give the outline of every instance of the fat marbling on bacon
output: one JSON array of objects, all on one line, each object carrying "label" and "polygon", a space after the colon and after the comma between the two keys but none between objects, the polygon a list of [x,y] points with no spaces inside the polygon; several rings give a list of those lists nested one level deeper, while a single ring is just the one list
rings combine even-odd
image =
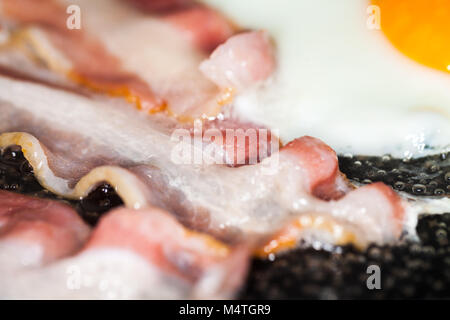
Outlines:
[{"label": "fat marbling on bacon", "polygon": [[[58,0],[2,0],[0,8],[0,19],[11,28],[11,43],[25,48],[47,67],[76,83],[97,91],[124,98],[146,112],[156,112],[165,110],[181,118],[200,116],[204,113],[215,114],[219,106],[217,101],[222,95],[215,85],[205,78],[198,69],[199,63],[208,56],[196,43],[201,42],[206,46],[210,38],[213,44],[223,40],[233,32],[224,21],[223,31],[224,35],[218,41],[213,27],[211,35],[198,25],[186,26],[190,20],[180,11],[174,16],[158,16],[142,13],[125,1],[113,0],[101,0],[97,1],[83,0],[72,1]],[[66,7],[70,4],[77,4],[82,10],[82,29],[69,30],[66,25]],[[197,38],[198,31],[203,34]],[[192,37],[199,40],[191,42]],[[10,66],[10,61],[4,62]]]},{"label": "fat marbling on bacon", "polygon": [[[96,184],[106,181],[113,185],[128,207],[139,208],[152,204],[162,207],[173,213],[187,226],[213,234],[222,239],[230,242],[267,236],[298,215],[315,212],[347,222],[364,231],[357,240],[362,243],[370,241],[383,242],[397,237],[390,227],[394,213],[388,210],[380,211],[369,208],[372,201],[357,201],[353,207],[350,202],[338,210],[337,203],[342,203],[353,194],[338,171],[336,154],[319,140],[306,137],[299,139],[257,164],[233,168],[225,166],[174,162],[172,153],[181,142],[171,139],[170,130],[162,126],[163,121],[156,116],[150,118],[125,104],[101,97],[86,97],[37,84],[0,77],[0,98],[3,117],[0,121],[0,146],[21,145],[41,184],[53,192],[69,198],[84,197]],[[384,197],[387,204],[391,202],[391,197]]]}]

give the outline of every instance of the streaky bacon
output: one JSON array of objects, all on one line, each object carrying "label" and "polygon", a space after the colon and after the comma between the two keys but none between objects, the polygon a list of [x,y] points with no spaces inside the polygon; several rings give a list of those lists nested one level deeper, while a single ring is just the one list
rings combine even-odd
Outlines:
[{"label": "streaky bacon", "polygon": [[192,0],[124,0],[136,6],[141,11],[158,16],[165,21],[180,29],[196,46],[206,52],[210,52],[215,49],[218,45],[224,42],[237,31],[237,27],[232,24],[228,19],[214,9],[210,8],[203,4]]},{"label": "streaky bacon", "polygon": [[[35,56],[37,61],[42,61],[52,70],[62,74],[78,85],[102,93],[123,98],[145,112],[152,113],[164,111],[180,120],[190,122],[199,117],[217,115],[223,105],[232,102],[232,89],[240,90],[260,82],[271,75],[275,67],[273,48],[267,34],[263,32],[248,32],[231,36],[238,31],[225,17],[205,5],[170,1],[165,6],[177,8],[160,13],[146,15],[126,5],[125,1],[106,2],[102,0],[95,7],[91,1],[81,0],[77,2],[84,10],[81,30],[67,29],[65,3],[61,0],[4,0],[1,18],[12,22],[14,34],[21,34],[21,37],[13,36],[29,50],[28,55]],[[206,59],[206,54],[221,44],[201,67],[206,77],[199,70],[200,62]],[[142,1],[141,5],[159,6],[163,4]],[[108,5],[104,12],[100,10],[96,16],[91,12]],[[183,57],[177,51],[186,52]],[[110,16],[118,17],[114,21]]]},{"label": "streaky bacon", "polygon": [[[164,128],[164,120],[158,124],[155,118],[149,119],[126,105],[112,105],[105,101],[77,95],[43,86],[0,77],[1,111],[12,120],[4,121],[0,118],[0,131],[5,132],[24,131],[32,132],[36,137],[21,133],[0,134],[1,147],[17,144],[24,147],[24,154],[35,169],[39,181],[49,189],[65,197],[77,198],[85,196],[96,182],[107,181],[113,185],[128,206],[136,208],[154,205],[169,211],[187,226],[195,230],[209,233],[222,240],[230,243],[265,237],[276,231],[294,217],[319,211],[336,219],[342,225],[358,225],[371,235],[371,241],[382,243],[393,239],[392,233],[378,233],[378,226],[382,221],[367,223],[362,212],[366,212],[370,203],[358,199],[365,199],[365,193],[351,190],[338,171],[336,154],[320,140],[306,137],[297,140],[254,165],[231,167],[203,162],[204,150],[200,150],[200,162],[189,161],[180,163],[174,160],[174,154],[179,146],[188,147],[192,155],[194,141],[180,142],[172,139],[171,129]],[[349,202],[329,201],[342,197],[345,193]],[[334,205],[345,203],[338,211]]]},{"label": "streaky bacon", "polygon": [[[34,265],[39,265],[48,263],[72,254],[79,250],[87,239],[90,233],[90,229],[73,209],[67,205],[54,201],[34,198],[0,190],[0,244],[4,251],[5,246],[11,247],[20,246],[21,250],[27,252],[26,247],[32,247],[39,252],[35,260],[27,263]],[[21,257],[19,252],[17,252],[20,259],[26,259],[26,257]],[[14,257],[8,257],[9,261]]]},{"label": "streaky bacon", "polygon": [[[221,149],[224,154],[224,163],[230,166],[235,167],[244,165],[255,164],[270,156],[274,151],[278,152],[280,143],[278,137],[269,129],[263,126],[244,121],[231,117],[223,119],[215,119],[210,121],[206,121],[202,124],[204,129],[203,138],[207,143],[214,143]],[[211,135],[216,134],[220,138],[214,140],[205,134],[213,130]]]},{"label": "streaky bacon", "polygon": [[122,1],[135,5],[138,9],[148,13],[168,13],[192,7],[197,5],[194,0],[122,0]]},{"label": "streaky bacon", "polygon": [[238,34],[233,36],[215,50],[208,59],[203,62],[199,67],[205,76],[222,88],[234,88],[238,90],[243,90],[264,80],[271,76],[274,71],[276,66],[274,50],[269,38],[268,34],[262,31],[254,31]]},{"label": "streaky bacon", "polygon": [[[260,246],[256,248],[254,254],[263,257],[296,247],[302,240],[312,243],[317,240],[324,244],[344,245],[351,244],[361,249],[365,248],[370,242],[377,242],[377,239],[384,238],[387,242],[400,238],[406,217],[406,207],[399,196],[388,185],[378,182],[360,188],[348,193],[339,200],[319,204],[312,210],[294,218]],[[342,222],[343,215],[351,222]]]},{"label": "streaky bacon", "polygon": [[72,69],[67,75],[74,81],[97,91],[109,93],[114,96],[122,96],[131,102],[135,102],[138,108],[148,112],[160,111],[166,105],[162,98],[157,97],[147,83],[137,75],[124,70],[119,59],[106,50],[100,39],[95,38],[83,29],[68,29],[66,25],[67,14],[64,6],[56,1],[50,0],[4,0],[2,4],[4,12],[8,17],[23,24],[29,24],[41,26],[55,47],[66,55],[72,65]]},{"label": "streaky bacon", "polygon": [[187,35],[194,44],[206,52],[210,52],[216,48],[219,45],[224,42],[235,33],[235,29],[228,20],[225,19],[223,15],[214,10],[201,5],[190,8],[173,12],[166,15],[163,19],[178,28]]},{"label": "streaky bacon", "polygon": [[[210,31],[197,28],[200,33],[193,32],[188,25],[188,14],[170,18],[166,21],[161,17],[146,16],[117,1],[109,3],[101,2],[98,6],[109,6],[98,14],[111,13],[120,17],[117,21],[112,21],[105,16],[90,15],[96,6],[90,0],[77,2],[84,10],[81,30],[67,28],[66,23],[67,16],[63,0],[5,0],[2,4],[2,19],[13,22],[15,33],[26,35],[19,40],[28,41],[31,49],[30,53],[50,66],[58,73],[62,73],[75,83],[97,92],[123,98],[145,112],[153,113],[167,110],[171,114],[178,117],[196,108],[204,107],[196,116],[206,113],[216,113],[219,107],[216,102],[218,93],[213,84],[203,77],[197,69],[203,57],[201,49],[182,40],[186,38],[185,31],[192,35],[202,43],[222,41],[221,37],[226,36],[225,24],[220,32],[220,23],[216,26],[212,17]],[[190,55],[183,60],[167,62],[168,57],[177,56],[172,50],[188,50]],[[161,39],[155,26],[160,27],[159,32],[166,32],[165,45],[161,45]],[[34,48],[35,42],[48,42],[44,50],[40,47]],[[135,42],[129,37],[130,32],[135,38]],[[184,26],[182,30],[172,25]]]},{"label": "streaky bacon", "polygon": [[[108,248],[128,250],[137,254],[166,274],[189,281],[194,285],[201,286],[201,282],[210,277],[219,277],[214,280],[217,292],[210,292],[215,296],[230,297],[242,284],[247,271],[248,263],[248,250],[244,247],[232,248],[207,235],[188,230],[181,225],[168,213],[156,208],[149,208],[142,210],[119,209],[109,213],[103,217],[83,251],[103,249]],[[200,292],[196,292],[201,296],[208,297]]]},{"label": "streaky bacon", "polygon": [[[246,246],[230,247],[208,236],[184,228],[168,212],[152,207],[139,210],[121,208],[106,213],[94,230],[84,248],[71,257],[61,256],[55,257],[51,264],[37,265],[33,268],[4,267],[10,263],[9,251],[5,251],[2,238],[0,238],[0,257],[5,256],[0,266],[2,283],[0,287],[0,298],[5,299],[25,298],[30,299],[49,299],[53,298],[66,299],[106,299],[110,298],[145,299],[215,299],[232,298],[243,284],[247,272],[249,260],[249,251]],[[42,207],[31,198],[27,198],[29,207]],[[53,242],[68,242],[53,233]],[[73,230],[73,225],[61,224],[61,229]],[[52,216],[50,220],[65,219],[63,212],[59,217]],[[59,205],[56,201],[44,200],[50,205]],[[30,291],[30,283],[35,290]],[[24,207],[19,202],[18,207]],[[37,229],[41,226],[33,225]],[[46,242],[47,247],[52,246]],[[26,251],[22,255],[30,253]]]},{"label": "streaky bacon", "polygon": [[339,170],[338,158],[334,150],[322,141],[316,138],[305,136],[290,142],[282,148],[282,152],[292,154],[296,157],[298,164],[306,170],[309,182],[309,191],[316,196],[324,200],[337,199],[343,196],[349,189],[344,180]]}]

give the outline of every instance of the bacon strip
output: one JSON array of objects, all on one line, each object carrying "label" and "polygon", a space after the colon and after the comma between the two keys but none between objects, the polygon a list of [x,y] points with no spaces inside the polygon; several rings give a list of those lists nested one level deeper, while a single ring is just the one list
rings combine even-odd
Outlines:
[{"label": "bacon strip", "polygon": [[43,265],[74,253],[81,248],[90,233],[90,229],[81,219],[75,211],[68,206],[54,201],[32,198],[0,190],[0,260],[3,268],[12,265],[35,266]]},{"label": "bacon strip", "polygon": [[30,38],[38,36],[45,37],[49,40],[56,50],[63,53],[70,62],[70,70],[61,70],[74,81],[98,91],[108,93],[114,96],[123,96],[128,100],[135,101],[138,107],[147,111],[159,111],[163,106],[164,102],[159,98],[155,96],[148,84],[143,81],[140,77],[124,70],[119,59],[107,51],[103,44],[83,30],[69,30],[66,25],[67,14],[63,6],[54,1],[32,0],[4,0],[3,5],[3,12],[8,18],[23,24],[32,25],[41,27],[38,35],[28,32]]},{"label": "bacon strip", "polygon": [[224,42],[235,33],[237,28],[221,14],[214,10],[200,3],[193,0],[127,0],[124,2],[130,2],[143,12],[148,13],[153,15],[157,15],[184,33],[192,43],[206,52],[210,52],[215,49],[218,45]]},{"label": "bacon strip", "polygon": [[[199,286],[195,295],[211,298],[216,297],[230,297],[241,285],[247,269],[248,261],[248,254],[245,248],[233,249],[215,240],[209,236],[190,231],[184,228],[172,217],[167,213],[154,208],[141,211],[132,211],[125,209],[114,211],[104,217],[94,232],[84,251],[112,248],[120,248],[134,252],[159,269],[172,276]],[[201,281],[213,283],[213,287],[204,287],[206,283],[201,285]],[[210,292],[199,292],[206,289]]]},{"label": "bacon strip", "polygon": [[163,19],[184,32],[191,42],[206,52],[211,52],[219,45],[224,42],[235,33],[235,28],[220,14],[214,10],[201,5],[198,5],[193,7],[167,14]]},{"label": "bacon strip", "polygon": [[209,59],[203,62],[199,67],[205,76],[222,88],[233,88],[241,91],[265,80],[271,76],[275,68],[275,60],[274,51],[270,42],[269,37],[265,32],[260,31],[258,32],[248,32],[239,34],[232,37],[223,44],[218,47],[211,55]]},{"label": "bacon strip", "polygon": [[[128,209],[120,209],[107,213],[93,232],[83,250],[76,255],[39,268],[4,270],[1,275],[0,298],[11,298],[51,299],[55,297],[69,299],[84,298],[97,299],[118,298],[137,299],[188,299],[197,298],[204,299],[233,297],[242,284],[247,271],[249,254],[245,247],[233,248],[217,241],[209,236],[196,233],[185,229],[167,213],[155,208],[137,211]],[[61,228],[74,229],[73,225],[62,225]],[[65,240],[60,238],[53,238],[53,242]],[[4,248],[0,246],[0,254],[4,253]],[[29,290],[32,283],[35,290]],[[18,237],[17,232],[10,237]]]},{"label": "bacon strip", "polygon": [[[403,229],[407,213],[405,205],[391,188],[381,183],[374,184],[362,187],[348,194],[339,200],[325,203],[317,203],[314,210],[300,215],[287,224],[277,233],[255,250],[255,254],[262,257],[296,247],[301,240],[312,243],[318,241],[323,244],[345,245],[352,244],[361,249],[365,248],[369,243],[378,242],[382,239],[387,242],[394,241],[400,237]],[[343,222],[343,215],[349,223]]]},{"label": "bacon strip", "polygon": [[[62,74],[75,83],[101,93],[123,98],[145,112],[153,113],[165,110],[170,114],[181,119],[194,119],[205,114],[216,115],[222,106],[218,103],[221,94],[217,88],[200,73],[198,66],[206,57],[201,49],[190,43],[184,33],[192,27],[186,26],[192,20],[189,13],[176,17],[162,17],[146,15],[119,1],[100,1],[78,0],[70,3],[63,0],[4,0],[0,13],[0,21],[6,21],[11,27],[12,36],[11,45],[18,45],[37,61],[43,63],[53,71]],[[68,14],[64,11],[69,4],[78,4],[82,10],[82,30],[72,30],[65,27]],[[203,33],[193,37],[205,45],[211,42],[211,38],[226,37],[228,33],[216,30],[211,22],[211,32],[195,27]],[[172,25],[177,24],[185,26],[183,30]],[[11,69],[15,66],[5,62]],[[212,22],[217,17],[211,17]]]},{"label": "bacon strip", "polygon": [[[17,133],[4,134],[0,136],[0,147],[16,144],[21,145],[40,182],[51,190],[66,197],[75,198],[83,197],[100,182],[107,181],[116,187],[127,206],[136,208],[154,205],[161,207],[172,213],[187,226],[213,235],[228,242],[252,240],[257,242],[280,229],[294,217],[315,212],[330,215],[344,225],[356,224],[376,242],[392,241],[394,236],[376,231],[381,221],[374,220],[373,224],[367,224],[360,213],[369,212],[370,202],[352,200],[342,206],[342,212],[336,209],[332,203],[318,198],[333,199],[360,193],[349,190],[337,169],[337,159],[335,153],[320,141],[306,137],[287,145],[287,147],[265,159],[259,164],[234,168],[207,163],[203,149],[198,150],[194,140],[182,141],[171,139],[171,128],[163,125],[163,119],[148,119],[126,105],[114,105],[107,101],[89,98],[21,81],[0,78],[0,109],[7,118],[0,122],[0,132],[16,131],[31,132],[34,136]],[[197,163],[193,157],[189,163],[177,162],[174,155],[180,147],[186,147],[194,153],[199,153],[201,162]],[[362,238],[361,243],[368,242]]]},{"label": "bacon strip", "polygon": [[348,187],[345,183],[344,179],[339,171],[338,161],[336,153],[330,147],[320,140],[312,137],[307,136],[290,142],[283,148],[284,152],[291,153],[297,158],[299,165],[307,169],[309,182],[309,191],[319,198],[327,200],[339,198],[349,191]]},{"label": "bacon strip", "polygon": [[165,13],[172,12],[180,10],[191,7],[195,5],[194,0],[121,0],[123,1],[135,5],[138,9],[152,14],[157,13]]}]

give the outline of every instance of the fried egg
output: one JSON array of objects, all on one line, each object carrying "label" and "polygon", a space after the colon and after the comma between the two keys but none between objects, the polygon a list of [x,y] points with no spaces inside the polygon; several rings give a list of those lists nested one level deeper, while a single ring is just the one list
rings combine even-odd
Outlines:
[{"label": "fried egg", "polygon": [[450,2],[443,0],[424,1],[418,0],[347,0],[343,1],[327,0],[245,0],[206,0],[208,4],[225,13],[242,27],[267,30],[275,42],[277,53],[277,70],[273,77],[263,85],[240,94],[234,101],[235,110],[241,117],[253,120],[279,131],[282,140],[287,141],[306,134],[321,138],[341,154],[390,155],[403,158],[418,157],[450,150],[450,41]]}]

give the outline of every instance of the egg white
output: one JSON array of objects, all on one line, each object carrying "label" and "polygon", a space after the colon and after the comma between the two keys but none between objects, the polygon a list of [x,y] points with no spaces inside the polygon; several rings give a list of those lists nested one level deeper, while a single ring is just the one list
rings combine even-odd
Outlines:
[{"label": "egg white", "polygon": [[[278,68],[273,78],[264,85],[241,94],[234,101],[236,112],[243,117],[279,130],[281,138],[286,142],[304,135],[311,135],[322,139],[340,153],[375,155],[390,154],[397,157],[416,157],[450,150],[450,76],[444,72],[429,68],[410,59],[394,48],[380,29],[371,29],[367,26],[369,1],[363,0],[294,0],[205,0],[208,4],[216,7],[244,27],[267,30],[276,42]],[[381,12],[381,26],[383,22],[383,12]]]}]

